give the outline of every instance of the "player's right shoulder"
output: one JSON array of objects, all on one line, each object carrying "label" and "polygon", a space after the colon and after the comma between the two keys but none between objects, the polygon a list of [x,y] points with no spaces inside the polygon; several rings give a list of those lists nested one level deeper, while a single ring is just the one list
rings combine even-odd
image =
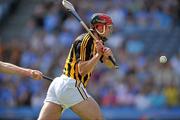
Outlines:
[{"label": "player's right shoulder", "polygon": [[74,40],[77,41],[82,41],[85,36],[87,33],[84,33],[80,35]]}]

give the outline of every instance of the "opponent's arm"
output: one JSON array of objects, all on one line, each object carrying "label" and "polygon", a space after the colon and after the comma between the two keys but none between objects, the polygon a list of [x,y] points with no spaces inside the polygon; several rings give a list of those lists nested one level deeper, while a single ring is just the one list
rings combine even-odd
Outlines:
[{"label": "opponent's arm", "polygon": [[42,73],[40,71],[36,70],[29,69],[17,66],[13,64],[0,61],[0,72],[7,73],[8,74],[12,74],[26,76],[31,77],[35,79],[42,79]]}]

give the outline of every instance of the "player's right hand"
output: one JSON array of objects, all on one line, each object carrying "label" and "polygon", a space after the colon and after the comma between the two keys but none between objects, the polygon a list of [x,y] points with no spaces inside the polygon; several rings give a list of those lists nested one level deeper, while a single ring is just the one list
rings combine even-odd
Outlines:
[{"label": "player's right hand", "polygon": [[96,49],[98,54],[102,55],[104,52],[104,46],[102,42],[103,41],[97,40],[96,41]]},{"label": "player's right hand", "polygon": [[103,52],[104,50],[104,52],[103,56],[107,58],[109,58],[109,56],[113,56],[111,49],[107,47],[104,47]]}]

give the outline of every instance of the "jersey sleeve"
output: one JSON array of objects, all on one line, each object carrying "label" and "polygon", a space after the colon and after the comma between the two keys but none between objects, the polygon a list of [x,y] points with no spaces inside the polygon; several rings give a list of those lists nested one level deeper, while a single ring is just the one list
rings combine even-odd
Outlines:
[{"label": "jersey sleeve", "polygon": [[93,51],[92,50],[93,39],[88,35],[85,35],[82,40],[76,43],[75,50],[76,48],[75,53],[77,61],[85,61],[89,59]]},{"label": "jersey sleeve", "polygon": [[75,55],[76,55],[77,62],[80,61],[80,50],[81,42],[80,42],[78,43],[77,44],[77,45],[75,49],[76,49]]}]

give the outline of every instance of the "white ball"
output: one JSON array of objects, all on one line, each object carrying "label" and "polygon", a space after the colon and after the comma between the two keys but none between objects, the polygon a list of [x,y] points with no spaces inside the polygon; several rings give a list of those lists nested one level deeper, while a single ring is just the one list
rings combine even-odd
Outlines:
[{"label": "white ball", "polygon": [[160,60],[160,63],[166,63],[167,61],[167,60],[166,56],[161,56],[159,60]]}]

